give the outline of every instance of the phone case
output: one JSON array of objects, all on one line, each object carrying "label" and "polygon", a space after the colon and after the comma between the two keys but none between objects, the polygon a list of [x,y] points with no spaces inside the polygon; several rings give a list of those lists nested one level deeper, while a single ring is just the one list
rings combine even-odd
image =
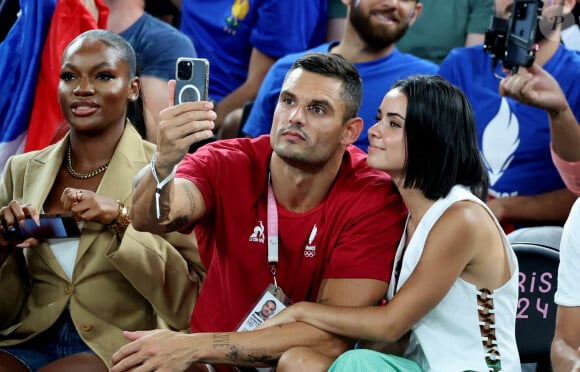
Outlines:
[{"label": "phone case", "polygon": [[208,59],[198,58],[186,58],[182,57],[177,59],[176,66],[176,77],[175,104],[179,104],[185,102],[204,100],[208,100],[209,63]]},{"label": "phone case", "polygon": [[26,216],[24,227],[17,224],[9,228],[4,225],[3,236],[6,241],[21,241],[31,237],[39,239],[67,238],[72,237],[78,237],[81,233],[77,223],[70,214],[40,214],[40,227],[35,223],[30,216]]}]

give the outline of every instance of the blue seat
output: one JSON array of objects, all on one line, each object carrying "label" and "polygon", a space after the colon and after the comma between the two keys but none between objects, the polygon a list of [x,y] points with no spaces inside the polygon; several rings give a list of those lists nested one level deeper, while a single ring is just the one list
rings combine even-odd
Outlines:
[{"label": "blue seat", "polygon": [[559,249],[562,232],[562,226],[543,226],[520,229],[509,234],[508,238],[516,254],[519,265],[519,298],[516,323],[516,338],[522,363],[537,363],[537,371],[550,370],[550,348],[555,328],[556,306],[554,302],[554,296],[557,286],[557,276],[559,261]]}]

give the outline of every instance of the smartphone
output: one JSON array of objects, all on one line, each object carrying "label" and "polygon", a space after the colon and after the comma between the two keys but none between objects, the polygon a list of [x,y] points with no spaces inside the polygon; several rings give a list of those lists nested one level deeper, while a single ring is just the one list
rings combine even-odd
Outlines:
[{"label": "smartphone", "polygon": [[177,59],[176,66],[176,86],[174,103],[177,104],[193,101],[208,100],[209,65],[209,60],[202,58],[191,58],[181,57]]},{"label": "smartphone", "polygon": [[71,214],[40,214],[40,225],[37,225],[31,217],[27,215],[25,219],[25,225],[16,224],[9,228],[4,225],[3,236],[6,241],[22,241],[31,237],[42,240],[47,239],[60,238],[79,237],[81,234],[77,223]]}]

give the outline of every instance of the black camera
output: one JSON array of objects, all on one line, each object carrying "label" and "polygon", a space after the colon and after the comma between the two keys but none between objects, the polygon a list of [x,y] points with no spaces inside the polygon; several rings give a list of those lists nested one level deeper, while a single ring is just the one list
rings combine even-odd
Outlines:
[{"label": "black camera", "polygon": [[538,25],[541,15],[543,4],[543,0],[516,0],[512,3],[511,10],[511,14],[508,20],[496,17],[492,17],[491,26],[486,30],[484,43],[483,47],[485,51],[491,54],[493,58],[495,67],[498,61],[501,61],[503,67],[515,74],[520,66],[528,67],[533,64],[535,57],[535,42]]}]

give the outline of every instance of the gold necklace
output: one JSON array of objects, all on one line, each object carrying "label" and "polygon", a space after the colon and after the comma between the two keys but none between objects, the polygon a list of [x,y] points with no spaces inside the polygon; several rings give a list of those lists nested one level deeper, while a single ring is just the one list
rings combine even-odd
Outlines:
[{"label": "gold necklace", "polygon": [[71,153],[72,147],[69,142],[66,152],[66,168],[68,173],[73,177],[79,179],[86,179],[91,178],[103,172],[108,168],[109,162],[106,163],[94,170],[89,172],[83,173],[78,172],[74,170],[72,166]]}]

